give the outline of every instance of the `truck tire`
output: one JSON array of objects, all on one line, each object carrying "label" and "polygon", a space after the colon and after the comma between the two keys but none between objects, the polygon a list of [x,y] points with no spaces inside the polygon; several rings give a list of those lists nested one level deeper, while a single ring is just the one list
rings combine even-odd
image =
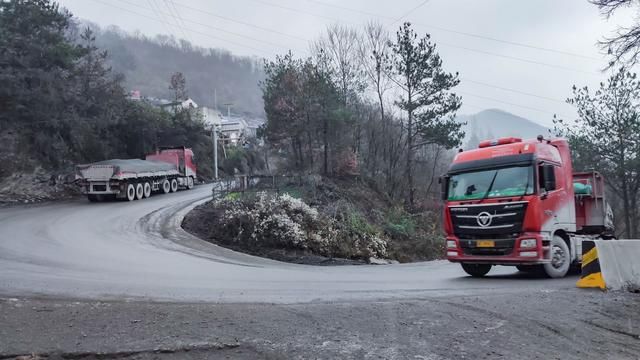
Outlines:
[{"label": "truck tire", "polygon": [[127,184],[126,189],[126,198],[128,201],[132,201],[136,199],[136,191],[135,184]]},{"label": "truck tire", "polygon": [[171,192],[176,192],[178,189],[178,183],[177,179],[173,178],[175,179],[171,179]]},{"label": "truck tire", "polygon": [[487,264],[475,264],[461,263],[462,268],[465,272],[473,277],[482,277],[486,275],[491,269],[493,265]]},{"label": "truck tire", "polygon": [[555,234],[550,244],[551,258],[551,262],[543,265],[545,274],[550,278],[560,278],[565,276],[569,271],[571,264],[571,256],[569,248],[563,238]]},{"label": "truck tire", "polygon": [[171,185],[169,180],[167,179],[165,179],[162,184],[162,192],[165,194],[169,193],[171,190]]},{"label": "truck tire", "polygon": [[141,200],[144,196],[144,187],[142,183],[138,183],[137,185],[136,183],[136,198],[137,200]]},{"label": "truck tire", "polygon": [[193,189],[194,185],[194,181],[193,177],[188,177],[187,180],[187,189]]},{"label": "truck tire", "polygon": [[149,182],[145,182],[143,185],[144,189],[144,198],[147,198],[151,196],[151,190],[152,190],[151,186]]}]

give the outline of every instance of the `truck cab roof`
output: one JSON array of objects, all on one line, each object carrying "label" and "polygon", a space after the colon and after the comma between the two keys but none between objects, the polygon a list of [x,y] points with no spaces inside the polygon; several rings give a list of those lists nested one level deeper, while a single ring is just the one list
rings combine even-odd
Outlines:
[{"label": "truck cab roof", "polygon": [[562,139],[555,139],[549,140],[538,137],[538,139],[523,140],[519,138],[509,137],[511,138],[502,138],[495,140],[489,140],[481,142],[478,148],[460,152],[456,155],[449,169],[449,173],[453,173],[485,168],[529,164],[536,160],[542,160],[560,165],[563,161],[557,145],[561,144],[566,144],[566,140]]}]

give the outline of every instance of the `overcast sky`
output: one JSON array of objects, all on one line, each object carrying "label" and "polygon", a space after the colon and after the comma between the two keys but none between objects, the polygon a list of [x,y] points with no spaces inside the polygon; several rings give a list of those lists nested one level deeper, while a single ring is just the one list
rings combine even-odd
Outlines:
[{"label": "overcast sky", "polygon": [[429,32],[437,43],[447,71],[460,73],[462,81],[457,91],[463,98],[464,105],[460,113],[475,113],[487,108],[500,108],[548,126],[554,113],[567,118],[575,117],[574,108],[564,103],[573,84],[594,86],[607,76],[600,71],[608,63],[595,43],[619,25],[631,24],[635,9],[627,9],[608,21],[599,14],[598,9],[586,0],[423,0],[368,1],[364,0],[69,0],[60,0],[77,17],[105,26],[115,25],[128,32],[139,31],[145,35],[172,34],[178,38],[185,38],[200,46],[224,48],[236,54],[272,57],[290,50],[301,56],[307,55],[309,41],[319,36],[328,25],[338,22],[357,27],[373,19],[380,21],[394,32],[402,21],[411,21],[419,33]]}]

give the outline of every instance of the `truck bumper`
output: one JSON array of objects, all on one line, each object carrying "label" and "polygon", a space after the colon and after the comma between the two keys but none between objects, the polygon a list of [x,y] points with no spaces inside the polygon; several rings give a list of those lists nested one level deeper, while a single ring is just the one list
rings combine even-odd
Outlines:
[{"label": "truck bumper", "polygon": [[82,193],[85,194],[98,195],[119,194],[121,191],[119,183],[111,183],[108,181],[91,181],[83,184],[82,187]]},{"label": "truck bumper", "polygon": [[[447,236],[446,259],[452,262],[500,265],[521,265],[519,264],[531,265],[548,263],[550,260],[545,258],[545,246],[544,241],[548,240],[538,233],[524,233],[514,239],[501,240],[495,241],[496,247],[491,247],[485,244],[486,248],[481,246],[480,242],[485,240],[472,240],[460,239],[454,236]],[[535,247],[521,247],[522,240],[535,240]],[[497,244],[502,241],[501,247]],[[453,245],[452,241],[456,243],[454,248]],[[505,243],[510,244],[512,246],[505,245]]]}]

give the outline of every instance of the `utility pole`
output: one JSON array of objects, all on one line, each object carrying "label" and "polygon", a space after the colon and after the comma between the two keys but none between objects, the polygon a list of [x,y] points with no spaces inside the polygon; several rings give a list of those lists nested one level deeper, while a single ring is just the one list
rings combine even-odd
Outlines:
[{"label": "utility pole", "polygon": [[218,168],[217,147],[217,142],[218,144],[217,133],[216,124],[212,124],[212,135],[213,149],[214,169],[214,179],[218,181]]},{"label": "utility pole", "polygon": [[225,105],[227,108],[227,117],[230,117],[230,110],[233,105],[233,103],[224,103],[226,104],[222,104]]}]

